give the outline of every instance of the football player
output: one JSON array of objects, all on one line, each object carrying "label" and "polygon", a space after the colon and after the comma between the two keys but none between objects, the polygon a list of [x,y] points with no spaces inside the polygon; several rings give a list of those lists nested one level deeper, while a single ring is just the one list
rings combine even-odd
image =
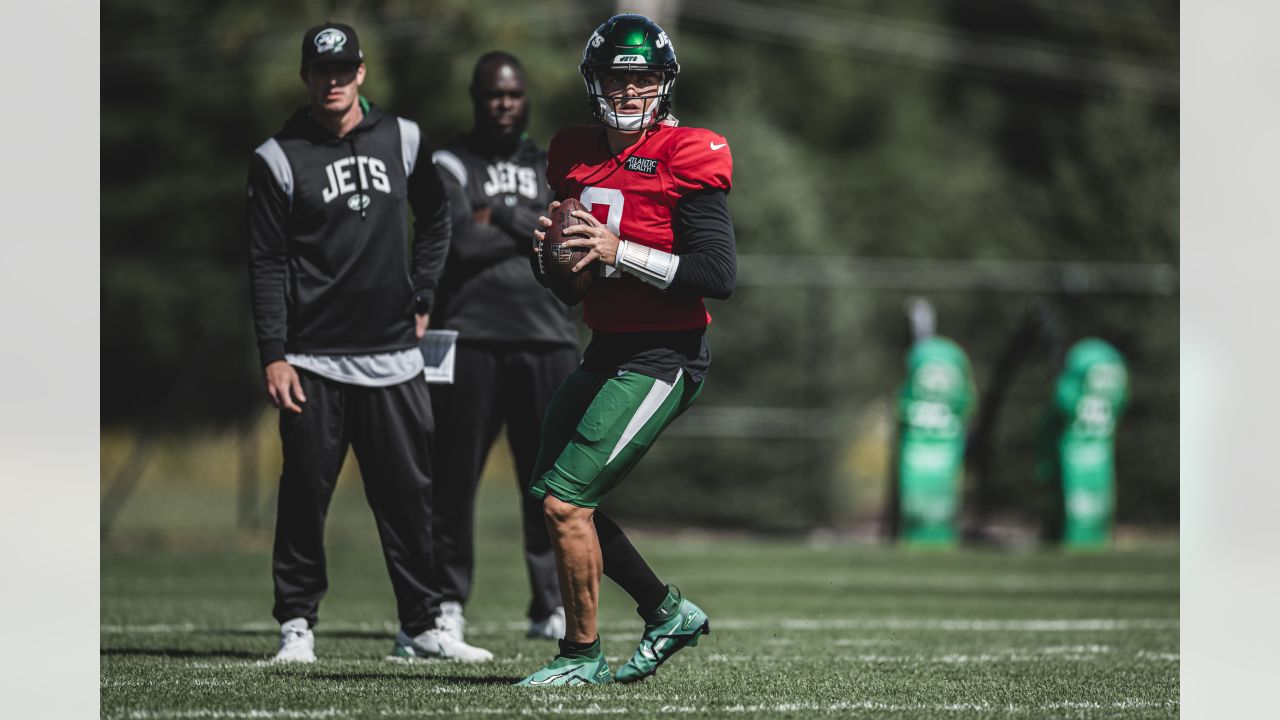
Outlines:
[{"label": "football player", "polygon": [[[553,662],[518,683],[531,686],[595,684],[614,679],[602,653],[597,628],[599,581],[602,573],[620,585],[634,600],[645,627],[639,645],[615,678],[622,683],[651,676],[664,661],[711,630],[706,614],[677,589],[660,581],[619,527],[596,507],[627,475],[660,435],[698,397],[711,360],[705,331],[710,320],[703,298],[727,299],[735,285],[736,265],[734,233],[727,205],[733,163],[726,138],[709,130],[680,126],[671,114],[672,89],[680,69],[671,39],[658,25],[641,15],[617,15],[598,27],[587,41],[581,66],[594,124],[561,129],[549,145],[547,181],[556,195],[548,214],[566,198],[578,198],[589,211],[573,213],[580,223],[564,230],[584,236],[564,243],[590,251],[575,269],[592,268],[600,271],[584,300],[584,320],[593,333],[581,365],[558,389],[548,410],[530,492],[541,499],[556,558],[567,623],[566,635]],[[540,217],[541,227],[551,227],[550,218]]]}]

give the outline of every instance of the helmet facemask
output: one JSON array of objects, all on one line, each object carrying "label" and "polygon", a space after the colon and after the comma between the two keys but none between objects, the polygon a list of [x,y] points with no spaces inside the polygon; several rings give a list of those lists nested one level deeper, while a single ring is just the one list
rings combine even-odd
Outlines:
[{"label": "helmet facemask", "polygon": [[[675,81],[675,73],[657,71],[662,78],[656,94],[630,97],[624,95],[612,98],[604,92],[600,80],[604,73],[611,71],[633,71],[629,66],[613,66],[599,71],[584,68],[583,72],[592,116],[609,127],[625,132],[632,132],[646,129],[660,122],[670,114],[672,89]],[[623,103],[634,99],[645,100],[648,108],[637,114],[625,114],[618,112],[617,107]],[[648,68],[634,70],[638,72],[651,72]]]}]

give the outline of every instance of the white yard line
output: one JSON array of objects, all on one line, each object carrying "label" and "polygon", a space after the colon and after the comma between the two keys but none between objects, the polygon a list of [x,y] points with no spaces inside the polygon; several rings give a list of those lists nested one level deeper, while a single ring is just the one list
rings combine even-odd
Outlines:
[{"label": "white yard line", "polygon": [[924,619],[864,618],[836,619],[782,619],[779,624],[783,629],[800,630],[905,630],[980,632],[1050,632],[1164,630],[1179,628],[1178,619],[1037,619],[1015,620],[963,619]]},{"label": "white yard line", "polygon": [[[943,665],[1018,663],[1093,662],[1108,656],[1092,651],[1066,652],[1050,649],[1024,648],[971,653],[909,654],[891,654],[875,653],[827,655],[817,657],[810,655],[748,654],[711,654],[704,657],[707,662],[735,665],[774,664],[779,663],[805,665],[819,663]],[[278,667],[265,659],[261,660],[222,663],[192,662],[186,664],[191,670],[243,671]],[[1177,663],[1181,659],[1177,653],[1139,651],[1132,654],[1111,654],[1111,658],[1124,658],[1135,663]],[[350,666],[365,667],[383,662],[377,659],[336,661],[321,658],[321,665],[329,667]],[[107,688],[134,686],[149,686],[157,682],[169,681],[104,679],[101,686]],[[495,666],[521,668],[528,664],[529,659],[500,658]],[[627,659],[620,656],[607,656],[608,663],[619,665]],[[454,688],[433,690],[438,693],[460,692]],[[356,687],[346,683],[343,688],[350,690]]]},{"label": "white yard line", "polygon": [[257,717],[261,719],[275,719],[280,716],[284,719],[317,720],[327,717],[352,717],[351,712],[333,707],[327,707],[322,710],[288,710],[282,707],[271,710],[216,710],[206,707],[199,710],[132,710],[123,715],[115,715],[115,717],[127,717],[134,720],[160,719],[160,717],[189,717],[189,719],[221,719]]},{"label": "white yard line", "polygon": [[[783,663],[802,665],[833,662],[863,664],[958,664],[1048,662],[1090,662],[1106,658],[1125,658],[1137,663],[1180,663],[1180,655],[1175,652],[1157,652],[1145,650],[1119,653],[1107,646],[1044,647],[1014,647],[990,649],[975,653],[903,654],[870,653],[827,655],[791,655],[764,653],[709,654],[704,657],[707,662],[741,665]],[[188,662],[184,665],[194,670],[240,671],[279,667],[265,659],[257,660],[218,662],[198,661]],[[345,659],[337,660],[322,658],[320,662],[329,667],[349,666],[365,667],[382,663],[379,659]],[[523,668],[531,659],[507,657],[496,659],[495,666]],[[621,664],[627,657],[607,655],[607,661],[615,665]],[[121,681],[103,678],[102,687],[108,687]],[[129,685],[142,685],[152,682],[138,680],[120,684]],[[443,693],[454,690],[436,690]]]},{"label": "white yard line", "polygon": [[[823,646],[848,647],[868,647],[892,645],[894,641],[889,638],[831,638],[822,643]],[[806,645],[812,643],[811,639],[792,636],[779,637],[774,636],[763,639],[763,644],[767,646],[783,646]]]},{"label": "white yard line", "polygon": [[[1043,575],[1005,575],[976,577],[971,574],[941,574],[931,571],[927,574],[885,573],[863,573],[843,575],[789,573],[770,577],[750,578],[753,584],[792,587],[811,586],[845,588],[873,587],[880,589],[939,590],[1025,592],[1077,592],[1083,589],[1093,592],[1178,592],[1179,576],[1175,573],[1160,573],[1140,576],[1124,573],[1089,575],[1066,574],[1048,577]],[[737,571],[717,571],[713,569],[700,573],[700,578],[708,583],[723,580],[731,582],[742,580]]]},{"label": "white yard line", "polygon": [[[775,620],[712,618],[713,630],[774,630],[778,629],[807,631],[854,630],[939,631],[972,632],[1052,632],[1170,630],[1179,628],[1179,619],[1172,618],[1025,619],[1021,620],[962,618],[893,618],[866,617],[862,618],[779,618]],[[102,634],[182,634],[227,632],[278,633],[278,626],[273,623],[254,622],[228,626],[189,623],[123,624],[104,624],[99,627]],[[389,622],[377,623],[325,623],[317,627],[317,635],[328,630],[343,632],[396,633],[396,624]],[[467,627],[479,635],[526,629],[524,622],[474,622]],[[601,622],[601,630],[616,632],[630,632],[641,628],[638,622]]]},{"label": "white yard line", "polygon": [[908,654],[883,654],[879,653],[849,654],[816,657],[809,655],[745,654],[712,654],[705,657],[708,662],[735,664],[775,663],[802,664],[840,662],[874,664],[958,664],[1026,662],[1091,662],[1106,656],[1131,658],[1136,662],[1178,662],[1179,656],[1175,653],[1154,653],[1142,650],[1134,654],[1114,655],[1111,649],[1081,649],[1077,650],[1054,647],[1044,648],[1008,648],[976,653]]},{"label": "white yard line", "polygon": [[759,714],[834,713],[866,712],[871,713],[899,712],[1035,714],[1065,710],[1089,710],[1178,709],[1178,700],[1159,701],[1136,699],[1123,699],[1110,702],[1071,701],[1033,705],[982,703],[889,703],[873,701],[855,701],[831,703],[799,702],[787,703],[716,705],[656,705],[652,703],[574,706],[562,703],[529,707],[470,707],[458,705],[448,708],[427,708],[395,711],[345,710],[337,708],[302,710],[280,708],[276,709],[226,710],[210,709],[135,710],[120,714],[103,714],[106,719],[149,720],[171,719],[178,720],[319,720],[354,717],[451,717],[471,715],[498,716],[533,716],[537,715],[576,716],[624,716],[642,712],[656,712],[673,715],[702,714],[717,716],[751,713]]}]

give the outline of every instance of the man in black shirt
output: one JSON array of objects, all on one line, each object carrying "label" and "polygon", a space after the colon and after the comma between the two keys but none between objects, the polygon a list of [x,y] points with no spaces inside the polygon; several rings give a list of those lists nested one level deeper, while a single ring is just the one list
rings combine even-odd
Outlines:
[{"label": "man in black shirt", "polygon": [[[392,654],[402,658],[432,657],[473,662],[492,660],[491,652],[464,644],[441,628],[441,595],[432,557],[432,487],[428,447],[433,421],[418,343],[428,325],[434,292],[449,243],[450,226],[446,196],[415,122],[384,114],[358,94],[367,71],[355,31],[345,24],[328,23],[309,29],[303,37],[301,78],[308,89],[311,103],[296,112],[280,132],[257,148],[251,162],[248,205],[249,263],[254,321],[268,396],[279,409],[284,465],[280,482],[273,561],[276,618],[281,624],[279,662],[315,662],[314,635],[319,605],[328,588],[323,539],[326,512],[348,447],[356,452],[397,601],[400,624]],[[416,218],[411,262],[406,251],[406,199]]]},{"label": "man in black shirt", "polygon": [[433,155],[452,205],[453,237],[432,320],[434,327],[459,331],[454,384],[432,387],[432,404],[439,426],[434,445],[437,562],[445,601],[442,607],[444,625],[461,640],[464,629],[462,610],[470,594],[473,570],[474,497],[486,459],[501,427],[505,425],[521,489],[524,552],[531,588],[529,637],[561,638],[564,632],[564,618],[553,554],[544,522],[541,502],[525,493],[539,449],[541,422],[553,392],[578,364],[577,333],[568,309],[530,275],[528,257],[532,230],[551,197],[545,182],[546,156],[525,134],[529,108],[525,73],[515,56],[492,51],[477,60],[470,89],[474,112],[473,128]]}]

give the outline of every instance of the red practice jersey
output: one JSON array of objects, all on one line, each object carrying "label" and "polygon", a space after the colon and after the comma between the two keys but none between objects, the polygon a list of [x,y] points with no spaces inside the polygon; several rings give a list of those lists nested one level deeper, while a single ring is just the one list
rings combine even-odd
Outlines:
[{"label": "red practice jersey", "polygon": [[[679,255],[673,231],[677,202],[686,194],[703,190],[729,190],[731,186],[732,160],[726,138],[709,130],[662,123],[647,131],[641,140],[618,156],[611,153],[603,125],[562,128],[551,141],[548,152],[547,180],[557,199],[576,198],[600,221],[621,239]],[[607,272],[596,278],[584,301],[584,320],[591,329],[610,332],[638,332],[688,330],[705,327],[711,319],[701,298],[670,294],[613,268],[604,268]]]}]

